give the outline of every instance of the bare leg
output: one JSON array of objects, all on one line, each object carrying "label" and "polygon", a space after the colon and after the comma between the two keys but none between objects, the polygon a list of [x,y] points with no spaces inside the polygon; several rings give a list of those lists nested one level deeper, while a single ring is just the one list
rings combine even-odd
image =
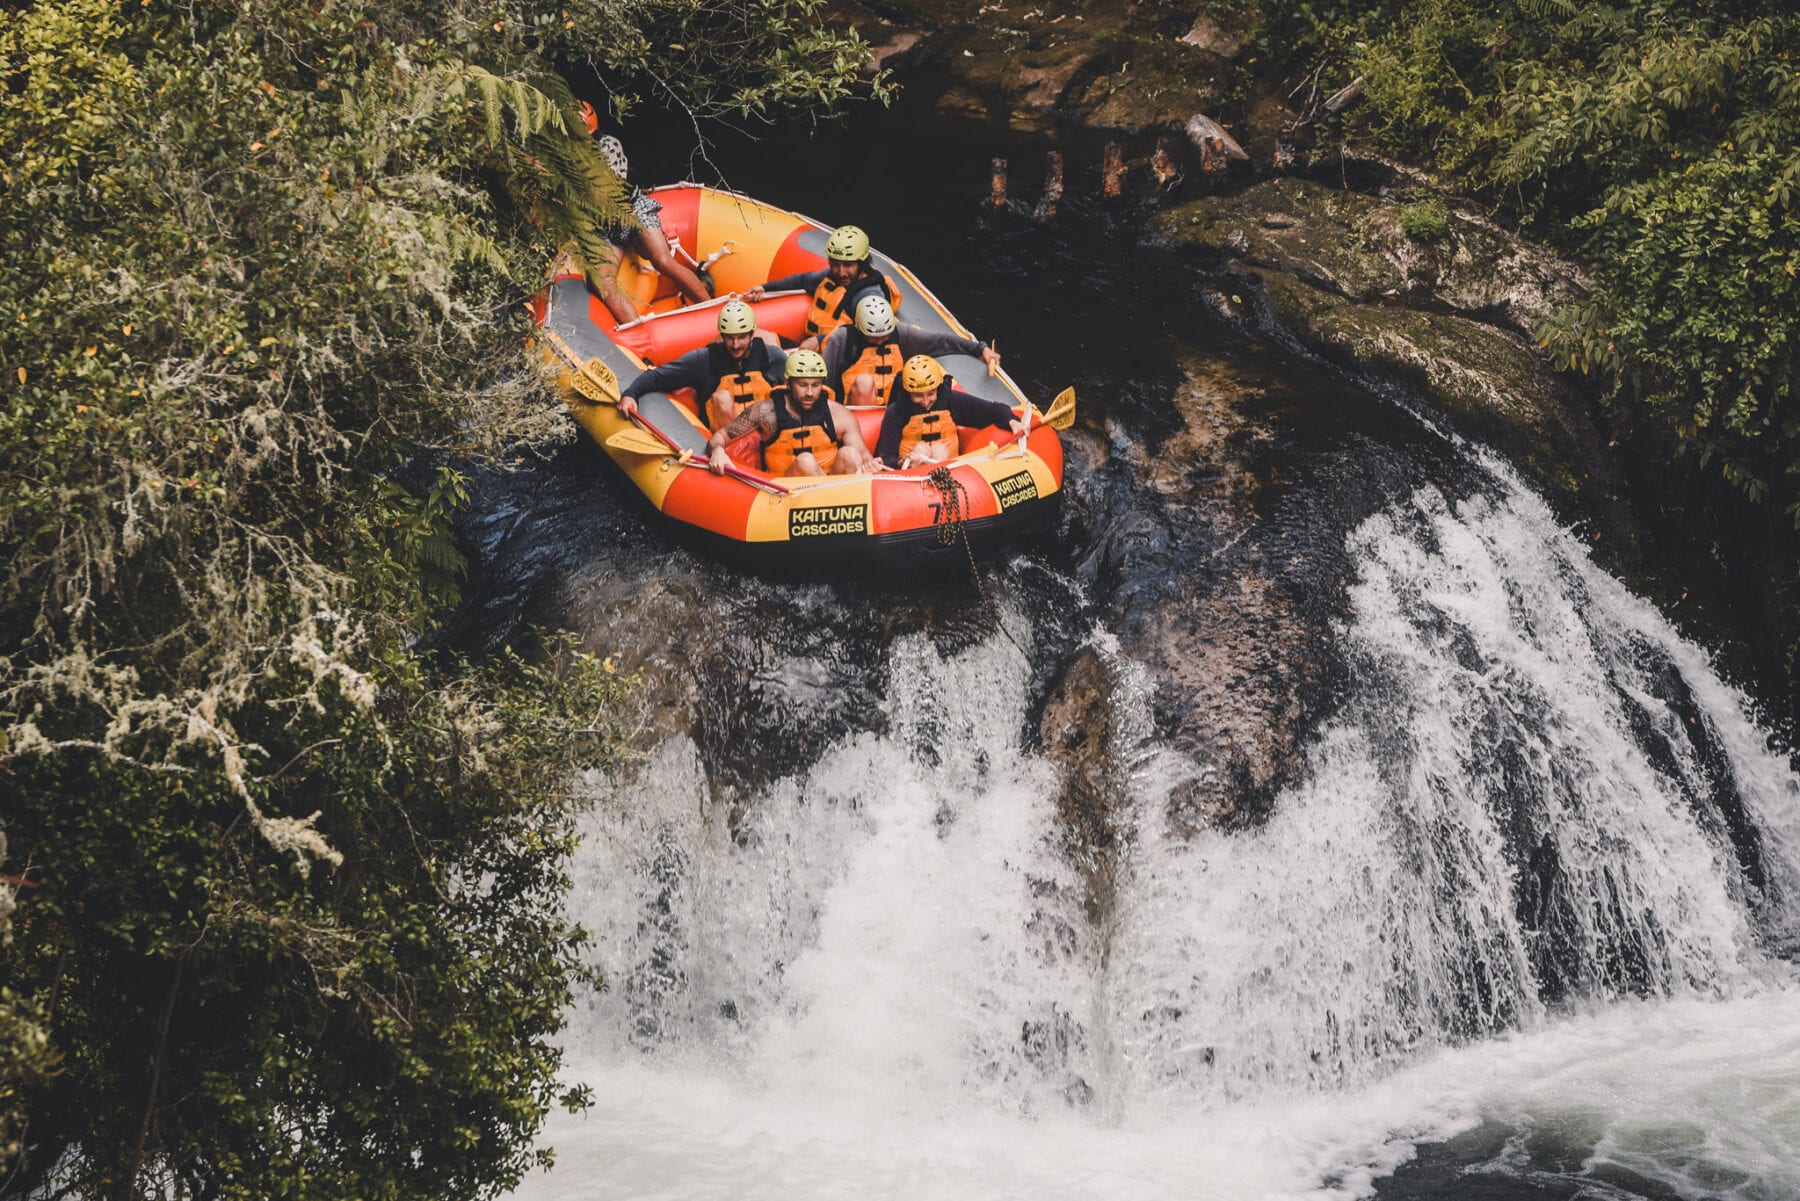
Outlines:
[{"label": "bare leg", "polygon": [[911,455],[915,465],[923,463],[941,463],[947,461],[950,457],[949,445],[939,440],[938,442],[922,443],[915,447]]},{"label": "bare leg", "polygon": [[631,239],[633,248],[659,272],[671,280],[688,303],[700,303],[713,298],[693,272],[675,258],[664,235],[659,230],[643,229],[633,231]]},{"label": "bare leg", "polygon": [[589,279],[590,285],[617,321],[623,323],[635,320],[639,315],[635,305],[619,288],[617,282],[617,272],[620,261],[619,249],[609,246],[611,257],[607,262],[595,264]]},{"label": "bare leg", "polygon": [[790,477],[802,476],[813,477],[822,476],[826,474],[810,450],[797,455],[786,475]]},{"label": "bare leg", "polygon": [[842,446],[839,451],[832,465],[830,473],[834,475],[844,475],[861,473],[869,469],[873,461],[872,456],[852,446]]},{"label": "bare leg", "polygon": [[708,404],[708,412],[702,415],[707,421],[711,431],[716,432],[724,428],[739,414],[740,408],[732,392],[726,388],[721,388],[710,397]]}]

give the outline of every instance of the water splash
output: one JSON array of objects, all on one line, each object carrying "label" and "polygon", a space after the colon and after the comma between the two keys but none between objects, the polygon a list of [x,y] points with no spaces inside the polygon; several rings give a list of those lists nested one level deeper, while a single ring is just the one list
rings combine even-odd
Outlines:
[{"label": "water splash", "polygon": [[[1094,642],[1123,679],[1112,718],[1128,770],[1115,818],[1125,835],[1105,926],[1089,926],[1054,811],[1054,769],[1021,748],[1029,668],[1009,638],[944,653],[922,634],[892,645],[885,730],[846,737],[756,797],[711,797],[693,746],[677,738],[593,820],[576,903],[611,981],[571,1030],[572,1070],[603,1096],[599,1118],[552,1131],[558,1145],[644,1195],[696,1196],[1360,1196],[1425,1138],[1496,1122],[1512,1132],[1556,1121],[1580,1095],[1590,1158],[1654,1180],[1734,1178],[1741,1197],[1789,1195],[1800,1095],[1800,1001],[1787,957],[1800,931],[1800,780],[1708,658],[1588,559],[1585,549],[1502,464],[1488,461],[1493,487],[1458,500],[1428,486],[1353,531],[1340,703],[1308,747],[1303,778],[1255,831],[1174,836],[1164,810],[1172,784],[1205,769],[1156,742],[1146,681],[1101,631]],[[1607,1099],[1638,1037],[1670,1115],[1683,1105],[1729,1127],[1733,1119],[1695,1099],[1735,1090],[1755,1112],[1705,1146],[1654,1136],[1658,1096]],[[1697,1060],[1679,1050],[1682,1038],[1743,1039],[1748,1052]],[[532,1196],[573,1195],[579,1176],[533,1181]],[[1756,1063],[1794,1066],[1747,1084]],[[1541,1066],[1559,1055],[1574,1065],[1558,1077]]]}]

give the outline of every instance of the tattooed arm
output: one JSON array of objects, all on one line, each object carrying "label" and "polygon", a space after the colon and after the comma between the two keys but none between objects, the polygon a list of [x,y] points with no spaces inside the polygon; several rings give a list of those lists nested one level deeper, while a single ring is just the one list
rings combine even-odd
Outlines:
[{"label": "tattooed arm", "polygon": [[731,462],[726,446],[754,429],[760,433],[762,442],[766,444],[776,436],[777,422],[773,400],[764,400],[746,409],[725,427],[711,436],[707,444],[710,469],[716,474],[723,474]]}]

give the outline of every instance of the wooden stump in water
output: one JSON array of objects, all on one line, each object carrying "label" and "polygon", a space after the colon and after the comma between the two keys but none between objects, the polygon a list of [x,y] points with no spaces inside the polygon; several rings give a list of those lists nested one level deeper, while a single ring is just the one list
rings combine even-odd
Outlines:
[{"label": "wooden stump in water", "polygon": [[1044,192],[1034,211],[1034,219],[1042,221],[1053,218],[1063,194],[1063,160],[1060,152],[1052,151],[1047,154]]},{"label": "wooden stump in water", "polygon": [[1181,173],[1166,137],[1162,137],[1158,141],[1151,162],[1152,170],[1158,185],[1166,187],[1177,181],[1180,177]]},{"label": "wooden stump in water", "polygon": [[989,206],[996,209],[1005,207],[1007,200],[1007,176],[1008,164],[1006,159],[995,157],[991,162]]},{"label": "wooden stump in water", "polygon": [[1125,168],[1120,145],[1116,143],[1107,143],[1104,148],[1103,167],[1103,196],[1110,199],[1118,198],[1122,192],[1122,180]]}]

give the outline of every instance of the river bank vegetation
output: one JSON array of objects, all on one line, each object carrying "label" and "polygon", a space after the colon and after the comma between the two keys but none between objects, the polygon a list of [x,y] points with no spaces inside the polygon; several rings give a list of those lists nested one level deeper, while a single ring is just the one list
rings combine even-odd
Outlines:
[{"label": "river bank vegetation", "polygon": [[533,1162],[532,1135],[554,1096],[554,1034],[579,967],[578,934],[560,909],[575,812],[570,773],[619,758],[629,681],[559,644],[470,664],[432,649],[433,618],[455,599],[461,561],[449,534],[467,456],[498,454],[566,425],[540,380],[522,368],[522,306],[554,245],[622,212],[622,194],[583,129],[563,69],[604,80],[603,128],[648,96],[754,119],[793,105],[829,105],[860,89],[861,43],[818,23],[812,0],[306,4],[284,0],[204,6],[48,0],[0,15],[2,205],[0,209],[0,558],[0,814],[6,844],[0,1010],[0,1191],[52,1182],[59,1196],[461,1198],[503,1189]]},{"label": "river bank vegetation", "polygon": [[1608,399],[1641,404],[1667,422],[1692,452],[1754,498],[1774,497],[1800,519],[1800,405],[1795,376],[1800,356],[1800,95],[1800,17],[1784,5],[1654,0],[1607,4],[1562,0],[1424,0],[1334,5],[1271,0],[1263,36],[1290,58],[1315,62],[1330,74],[1321,91],[1365,78],[1367,103],[1335,118],[1338,134],[1369,137],[1397,155],[1439,171],[1452,186],[1478,194],[1581,259],[1594,275],[1590,301],[1555,315],[1541,333],[1557,364],[1597,377]]},{"label": "river bank vegetation", "polygon": [[[1546,316],[1537,334],[1554,365],[1590,378],[1627,427],[1648,428],[1700,472],[1715,472],[1771,519],[1769,539],[1747,553],[1772,572],[1769,547],[1790,563],[1800,516],[1800,55],[1800,16],[1783,4],[1658,0],[1592,3],[1571,0],[1385,0],[1357,3],[1272,0],[1263,5],[1259,44],[1297,72],[1315,71],[1322,96],[1363,80],[1364,103],[1321,115],[1317,141],[1362,140],[1436,173],[1441,182],[1574,257],[1591,275],[1589,295]],[[1793,688],[1800,623],[1791,591],[1768,602],[1790,652],[1786,675]]]}]

